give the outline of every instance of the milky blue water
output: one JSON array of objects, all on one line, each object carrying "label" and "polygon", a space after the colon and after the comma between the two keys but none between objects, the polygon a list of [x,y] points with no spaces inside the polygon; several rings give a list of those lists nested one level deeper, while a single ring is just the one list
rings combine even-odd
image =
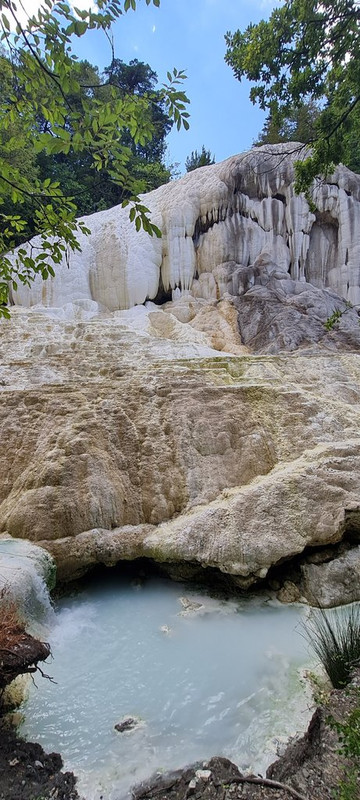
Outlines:
[{"label": "milky blue water", "polygon": [[[114,800],[125,796],[130,786],[157,771],[163,771],[216,755],[226,755],[242,767],[262,772],[275,757],[278,741],[306,727],[310,715],[308,694],[301,676],[301,669],[310,662],[307,646],[299,631],[301,607],[286,606],[261,598],[222,601],[175,583],[153,579],[140,586],[115,576],[91,586],[58,604],[55,625],[49,635],[54,658],[47,668],[57,684],[38,678],[24,707],[25,719],[22,731],[26,738],[39,741],[47,751],[61,751],[67,769],[72,769],[79,777],[79,791],[89,800]],[[124,733],[115,732],[114,725],[128,714],[142,721],[137,729]],[[184,615],[181,596],[201,604],[202,608]]]}]

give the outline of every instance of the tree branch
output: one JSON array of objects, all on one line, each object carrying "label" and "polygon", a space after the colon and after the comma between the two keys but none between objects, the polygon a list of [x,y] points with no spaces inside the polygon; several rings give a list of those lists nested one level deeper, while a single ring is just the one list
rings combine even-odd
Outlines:
[{"label": "tree branch", "polygon": [[349,107],[344,113],[340,119],[333,128],[324,138],[328,141],[331,137],[345,121],[360,100],[360,95],[355,98],[355,99],[350,105]]},{"label": "tree branch", "polygon": [[69,102],[67,97],[62,88],[61,83],[59,77],[50,70],[47,67],[40,58],[36,52],[27,36],[26,32],[20,23],[10,3],[5,3],[5,7],[7,7],[12,15],[15,22],[19,29],[24,40],[26,45],[41,69],[42,69],[55,84],[60,92],[66,104],[70,110],[73,110],[71,105]]}]

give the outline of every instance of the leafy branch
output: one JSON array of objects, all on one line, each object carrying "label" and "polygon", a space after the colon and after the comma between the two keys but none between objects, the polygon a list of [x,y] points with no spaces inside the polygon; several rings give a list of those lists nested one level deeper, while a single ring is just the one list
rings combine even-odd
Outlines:
[{"label": "leafy branch", "polygon": [[[155,129],[150,111],[153,100],[151,93],[142,95],[121,93],[108,83],[98,83],[96,89],[108,87],[106,93],[100,100],[97,94],[90,94],[80,80],[76,57],[72,49],[73,37],[81,37],[91,30],[101,30],[110,38],[111,24],[127,12],[136,10],[136,0],[97,0],[97,10],[84,11],[59,0],[45,0],[37,12],[24,25],[13,0],[0,0],[0,41],[4,47],[11,71],[7,85],[0,93],[0,133],[5,143],[0,149],[0,209],[9,199],[18,206],[31,203],[35,231],[40,237],[40,251],[35,256],[31,245],[14,249],[19,237],[26,234],[26,221],[18,214],[0,213],[0,315],[8,316],[9,286],[16,290],[19,283],[29,286],[39,273],[44,280],[54,275],[54,267],[71,251],[80,249],[78,234],[90,233],[83,222],[76,220],[75,196],[63,194],[58,182],[49,177],[42,181],[11,165],[8,157],[15,142],[25,150],[31,143],[37,154],[57,155],[86,154],[94,174],[105,170],[113,183],[125,189],[128,196],[123,205],[130,204],[129,215],[137,230],[143,229],[151,235],[161,236],[160,230],[151,222],[149,211],[138,196],[138,184],[129,171],[130,147],[124,144],[124,133],[135,146],[144,146],[152,139]],[[188,99],[182,88],[186,72],[173,68],[158,94],[178,129],[189,127],[187,107]],[[160,6],[160,0],[146,0],[146,5]]]}]

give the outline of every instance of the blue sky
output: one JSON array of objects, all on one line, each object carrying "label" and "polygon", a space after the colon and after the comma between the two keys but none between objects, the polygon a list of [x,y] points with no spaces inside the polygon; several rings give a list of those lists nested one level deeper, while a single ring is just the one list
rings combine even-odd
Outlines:
[{"label": "blue sky", "polygon": [[[262,127],[265,115],[249,101],[249,84],[245,81],[241,83],[234,78],[231,68],[224,63],[225,47],[224,34],[229,30],[244,29],[250,23],[268,17],[276,4],[275,0],[162,0],[159,8],[146,5],[144,0],[140,0],[136,12],[130,12],[118,20],[114,28],[115,56],[127,62],[134,58],[148,63],[158,74],[159,82],[166,80],[166,71],[173,68],[186,69],[188,76],[186,90],[191,102],[190,109],[190,131],[173,131],[169,134],[167,161],[171,163],[179,162],[182,174],[186,156],[203,145],[215,155],[216,162],[249,148]],[[75,43],[77,54],[102,68],[110,63],[111,57],[110,49],[105,39],[95,34],[89,34]]]}]

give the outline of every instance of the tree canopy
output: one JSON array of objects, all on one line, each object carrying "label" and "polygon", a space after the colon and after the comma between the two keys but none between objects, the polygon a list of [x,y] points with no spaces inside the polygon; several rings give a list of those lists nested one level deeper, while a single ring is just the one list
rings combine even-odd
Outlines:
[{"label": "tree canopy", "polygon": [[203,144],[200,153],[196,150],[191,152],[191,155],[186,158],[185,165],[186,171],[189,172],[203,166],[210,165],[215,163],[215,157],[211,154],[210,150],[207,150]]},{"label": "tree canopy", "polygon": [[227,33],[225,37],[227,48],[225,59],[239,80],[245,77],[256,84],[250,90],[250,100],[269,112],[273,124],[281,127],[293,112],[311,101],[319,104],[320,112],[315,122],[315,130],[306,143],[311,145],[311,152],[304,153],[296,166],[296,191],[308,190],[314,178],[330,172],[341,160],[349,160],[349,150],[354,149],[354,136],[358,137],[360,89],[360,0],[285,0],[284,4],[274,9],[268,21],[250,24],[244,32]]},{"label": "tree canopy", "polygon": [[273,144],[291,141],[305,143],[312,142],[316,135],[316,123],[320,113],[320,109],[318,104],[311,100],[307,103],[304,103],[289,110],[286,119],[280,119],[269,114],[257,139],[254,143],[255,146],[260,146],[264,144]]},{"label": "tree canopy", "polygon": [[[77,231],[88,232],[83,222],[75,220],[78,207],[74,182],[74,164],[103,181],[106,174],[109,185],[120,188],[126,203],[131,202],[129,215],[138,230],[142,227],[151,235],[160,235],[160,231],[151,222],[148,211],[137,195],[147,187],[146,168],[154,181],[159,180],[159,163],[150,159],[151,143],[154,136],[159,153],[163,144],[162,133],[171,123],[188,128],[187,98],[182,88],[185,73],[176,69],[167,73],[167,82],[157,91],[154,87],[155,75],[148,65],[125,65],[114,57],[105,80],[101,80],[98,70],[87,62],[78,62],[72,42],[92,30],[102,30],[110,40],[109,31],[114,20],[136,7],[136,0],[97,0],[97,10],[82,11],[59,0],[45,0],[37,13],[24,23],[13,0],[0,0],[0,25],[2,49],[0,59],[0,136],[0,303],[7,304],[10,284],[16,290],[18,282],[28,284],[39,272],[45,280],[69,249],[79,249]],[[19,247],[15,258],[8,254],[20,238],[26,238],[30,215],[32,222],[32,232],[41,234],[36,247]],[[129,73],[135,73],[135,66],[144,74],[133,91],[129,84]],[[59,180],[59,164],[65,159],[69,180]],[[147,151],[148,159],[142,172],[138,162],[136,170],[133,162]],[[146,4],[159,6],[160,0],[146,0]],[[0,304],[0,313],[7,315],[7,309]],[[111,79],[119,77],[119,86]],[[86,185],[81,190],[85,193],[90,189]]]},{"label": "tree canopy", "polygon": [[[7,157],[14,167],[18,162],[21,167],[25,166],[28,176],[30,168],[43,181],[48,178],[59,183],[59,187],[64,195],[73,198],[79,216],[108,208],[131,196],[129,187],[114,182],[106,169],[96,171],[91,168],[92,162],[91,151],[74,152],[71,147],[68,153],[49,153],[45,151],[35,152],[34,141],[29,142],[26,150],[13,146]],[[140,71],[152,77],[147,86],[147,96],[150,103],[149,114],[154,123],[153,137],[143,146],[135,143],[127,129],[120,131],[121,142],[129,151],[127,168],[137,193],[150,191],[169,181],[172,175],[171,168],[165,167],[166,136],[173,123],[166,111],[165,105],[160,91],[154,88],[157,83],[157,76],[148,64],[136,61],[126,64],[116,59],[118,73]],[[110,82],[106,89],[106,82],[109,82],[109,73],[113,75],[112,64],[105,69],[103,78],[99,73],[98,68],[87,61],[79,61],[74,64],[74,69],[78,75],[80,85],[92,89],[84,88],[83,93],[91,94],[104,102],[110,97]],[[8,214],[20,213],[26,222],[26,228],[16,238],[22,241],[35,233],[32,203],[14,204],[9,194],[1,209]],[[4,86],[8,71],[12,74],[10,61],[4,55],[0,57],[0,86]],[[44,128],[44,118],[39,116],[34,119],[34,129],[40,134]],[[133,84],[125,87],[127,93],[137,93],[137,86]],[[5,135],[0,129],[0,147]],[[72,102],[77,103],[79,98],[73,97]],[[124,93],[124,86],[116,91]],[[12,91],[17,92],[13,81]],[[2,155],[7,156],[3,150]]]}]

